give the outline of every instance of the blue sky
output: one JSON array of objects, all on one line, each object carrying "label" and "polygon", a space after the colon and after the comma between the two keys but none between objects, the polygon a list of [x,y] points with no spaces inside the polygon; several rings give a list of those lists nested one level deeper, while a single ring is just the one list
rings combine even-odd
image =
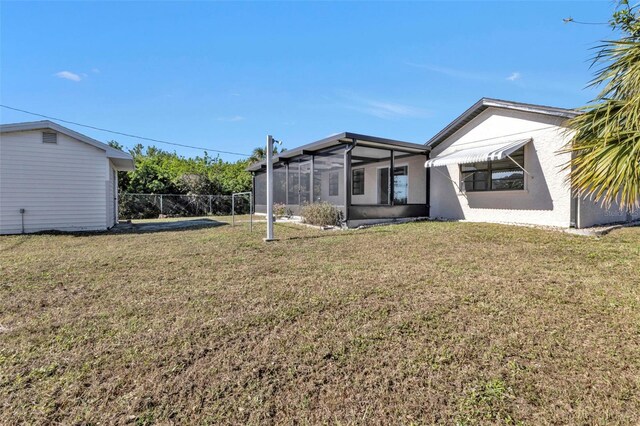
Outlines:
[{"label": "blue sky", "polygon": [[[592,76],[589,60],[598,41],[614,35],[607,26],[566,24],[561,19],[569,16],[585,22],[607,22],[614,8],[613,2],[324,2],[312,3],[258,2],[1,2],[0,7],[0,99],[2,104],[91,125],[169,141],[229,151],[250,153],[270,133],[290,148],[343,130],[423,143],[482,96],[564,107],[576,107],[593,98],[595,91],[583,89]],[[68,125],[100,141],[115,139],[129,148],[138,140]],[[38,118],[2,108],[0,122],[32,121]],[[201,151],[156,145],[190,157]],[[235,160],[236,156],[222,155],[224,159]]]}]

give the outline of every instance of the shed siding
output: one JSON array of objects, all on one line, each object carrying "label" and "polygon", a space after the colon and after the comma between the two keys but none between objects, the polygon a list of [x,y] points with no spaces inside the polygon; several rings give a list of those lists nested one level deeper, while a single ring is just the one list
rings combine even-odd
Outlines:
[{"label": "shed siding", "polygon": [[107,228],[106,207],[106,185],[109,162],[104,151],[59,133],[56,144],[42,144],[42,131],[28,131],[24,132],[5,133],[0,136],[0,233],[21,233],[20,209],[24,208],[26,212],[24,216],[25,232],[35,232],[45,230],[77,231],[82,230],[99,230]]},{"label": "shed siding", "polygon": [[526,176],[525,191],[481,192],[461,192],[456,184],[460,185],[460,177],[459,166],[436,167],[431,174],[431,216],[481,222],[498,222],[532,224],[565,227],[570,227],[571,195],[570,190],[565,181],[566,172],[561,169],[569,159],[569,154],[558,154],[558,150],[564,146],[571,136],[562,125],[563,119],[524,112],[504,110],[489,108],[434,149],[430,157],[433,158],[446,149],[454,145],[465,145],[470,148],[475,143],[492,139],[496,142],[532,137],[534,141],[525,146],[525,167],[533,177]]}]

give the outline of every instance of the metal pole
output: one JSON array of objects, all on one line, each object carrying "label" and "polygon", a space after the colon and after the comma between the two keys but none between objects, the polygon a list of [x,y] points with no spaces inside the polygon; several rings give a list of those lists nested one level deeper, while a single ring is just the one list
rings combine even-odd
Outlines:
[{"label": "metal pole", "polygon": [[266,181],[267,185],[267,233],[266,237],[263,241],[268,242],[274,240],[273,227],[273,158],[272,160],[273,152],[273,137],[268,134],[267,141],[266,163],[267,167],[267,177]]},{"label": "metal pole", "polygon": [[250,232],[252,232],[253,228],[252,216],[253,214],[253,192],[249,194],[250,200]]},{"label": "metal pole", "polygon": [[314,203],[315,202],[314,195],[314,175],[315,161],[315,157],[312,153],[311,157],[310,174],[310,194],[309,192],[310,199],[310,203]]},{"label": "metal pole", "polygon": [[235,206],[234,202],[235,198],[235,194],[232,194],[232,202],[231,206],[232,212],[232,227],[235,226]]},{"label": "metal pole", "polygon": [[289,203],[289,165],[288,161],[285,165],[285,204],[288,209]]},{"label": "metal pole", "polygon": [[213,215],[212,208],[212,195],[209,195],[209,215]]},{"label": "metal pole", "polygon": [[344,218],[345,224],[348,224],[349,216],[349,210],[351,206],[352,200],[352,151],[355,147],[357,142],[356,139],[352,139],[352,144],[345,149],[344,154],[344,189],[345,193],[344,198]]},{"label": "metal pole", "polygon": [[390,150],[390,159],[388,183],[389,183],[388,191],[389,201],[388,205],[394,205],[395,203],[394,198],[395,200],[395,165],[394,150]]},{"label": "metal pole", "polygon": [[163,196],[161,193],[160,198],[160,213],[162,216],[163,212]]}]

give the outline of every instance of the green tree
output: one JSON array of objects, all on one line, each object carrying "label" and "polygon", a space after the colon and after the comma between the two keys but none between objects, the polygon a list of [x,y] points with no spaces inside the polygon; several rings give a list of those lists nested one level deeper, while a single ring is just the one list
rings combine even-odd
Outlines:
[{"label": "green tree", "polygon": [[111,147],[119,150],[124,151],[124,146],[118,142],[114,140],[112,140],[107,142],[107,144]]},{"label": "green tree", "polygon": [[630,6],[627,0],[622,0],[609,24],[621,33],[621,39],[603,41],[593,61],[593,66],[600,67],[589,86],[601,86],[601,91],[594,100],[582,108],[583,113],[570,121],[570,128],[576,132],[565,151],[574,154],[568,165],[572,189],[580,196],[591,196],[607,205],[619,200],[621,208],[640,208],[640,16],[637,6]]},{"label": "green tree", "polygon": [[[131,172],[121,172],[119,176],[119,187],[122,192],[135,193],[155,193],[194,194],[219,194],[228,195],[234,192],[250,191],[252,182],[251,174],[246,171],[248,160],[241,160],[234,162],[227,162],[218,157],[211,157],[206,151],[202,157],[188,158],[180,156],[174,152],[168,152],[153,146],[147,147],[138,144],[129,151],[134,158],[136,169]],[[117,142],[113,141],[108,143],[114,147],[120,146]]]}]

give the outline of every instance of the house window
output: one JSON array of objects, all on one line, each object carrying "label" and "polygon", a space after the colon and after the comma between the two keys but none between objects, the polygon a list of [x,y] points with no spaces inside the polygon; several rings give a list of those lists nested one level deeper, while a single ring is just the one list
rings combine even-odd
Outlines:
[{"label": "house window", "polygon": [[329,176],[329,196],[338,196],[339,194],[339,172],[331,172]]},{"label": "house window", "polygon": [[394,184],[394,204],[407,204],[408,200],[408,167],[406,166],[394,167],[394,176],[393,180]]},{"label": "house window", "polygon": [[43,132],[42,135],[42,142],[45,143],[49,143],[56,144],[57,142],[57,133],[51,132]]},{"label": "house window", "polygon": [[352,172],[352,195],[363,195],[365,192],[364,177],[365,179],[364,169],[353,169]]},{"label": "house window", "polygon": [[485,162],[481,163],[465,164],[460,166],[462,179],[465,191],[469,192],[484,191],[519,190],[524,190],[524,171],[513,162],[520,164],[524,168],[524,146],[516,151],[510,156],[514,161],[508,158],[503,160]]}]

